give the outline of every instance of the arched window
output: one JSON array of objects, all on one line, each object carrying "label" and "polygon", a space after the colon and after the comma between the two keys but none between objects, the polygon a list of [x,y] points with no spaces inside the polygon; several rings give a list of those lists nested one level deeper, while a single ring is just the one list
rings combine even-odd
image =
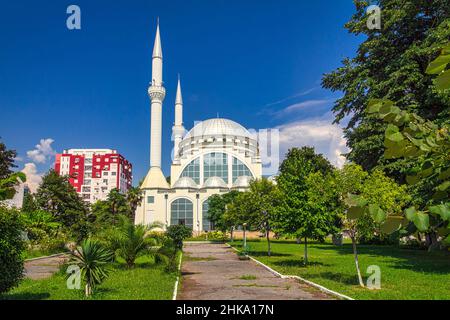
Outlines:
[{"label": "arched window", "polygon": [[208,218],[208,213],[209,205],[208,200],[205,200],[202,205],[202,230],[205,231],[210,231],[213,229],[211,221]]},{"label": "arched window", "polygon": [[208,178],[216,176],[222,178],[226,184],[228,181],[228,164],[227,155],[224,153],[209,153],[204,156],[204,162],[203,160],[204,168],[204,180],[206,181]]},{"label": "arched window", "polygon": [[171,220],[170,225],[177,225],[181,224],[193,228],[193,205],[191,201],[187,199],[182,198],[176,200],[172,202],[171,207]]},{"label": "arched window", "polygon": [[199,158],[196,158],[187,165],[181,174],[180,177],[189,177],[193,179],[197,184],[200,184],[200,162]]},{"label": "arched window", "polygon": [[233,156],[232,171],[232,175],[233,183],[235,182],[238,177],[243,176],[253,177],[252,173],[244,163],[238,159],[234,157]]}]

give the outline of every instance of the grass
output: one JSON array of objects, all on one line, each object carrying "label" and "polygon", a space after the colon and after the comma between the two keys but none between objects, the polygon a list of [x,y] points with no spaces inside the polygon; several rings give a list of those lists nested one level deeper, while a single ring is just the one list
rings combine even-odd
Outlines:
[{"label": "grass", "polygon": [[[308,251],[310,263],[306,268],[303,262],[303,245],[290,241],[273,241],[272,246],[272,257],[267,257],[267,243],[263,241],[251,241],[249,254],[282,274],[299,276],[356,299],[450,299],[450,254],[446,252],[430,252],[413,249],[405,249],[394,246],[358,245],[359,260],[364,282],[371,275],[366,273],[367,267],[374,265],[379,266],[381,271],[381,290],[371,290],[359,287],[357,280],[355,267],[351,245],[346,243],[342,246],[335,246],[331,244],[326,244],[311,243],[308,247]],[[242,242],[236,241],[232,245],[238,249],[242,248]]]},{"label": "grass", "polygon": [[249,275],[243,275],[239,277],[239,279],[244,280],[255,280],[258,278],[254,275],[247,274]]},{"label": "grass", "polygon": [[86,298],[83,290],[69,290],[66,286],[66,277],[63,270],[49,278],[41,280],[24,279],[19,286],[6,294],[0,295],[0,299],[29,300],[86,300],[84,299],[94,300],[171,300],[176,278],[176,273],[167,274],[164,270],[164,266],[160,265],[155,265],[152,257],[147,256],[143,256],[137,259],[135,268],[131,269],[127,269],[123,262],[115,263],[109,277],[101,285],[96,288],[92,297]]}]

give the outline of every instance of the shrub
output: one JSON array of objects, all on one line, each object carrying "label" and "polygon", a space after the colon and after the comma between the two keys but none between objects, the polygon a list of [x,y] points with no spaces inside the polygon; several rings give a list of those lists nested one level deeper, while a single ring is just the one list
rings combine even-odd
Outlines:
[{"label": "shrub", "polygon": [[184,225],[172,225],[167,228],[166,235],[172,240],[174,244],[177,249],[182,249],[183,245],[183,241],[187,238],[192,237],[192,229]]},{"label": "shrub", "polygon": [[23,275],[23,263],[22,252],[25,248],[25,242],[22,236],[23,228],[18,211],[0,206],[0,293],[6,292],[13,287],[17,286]]}]

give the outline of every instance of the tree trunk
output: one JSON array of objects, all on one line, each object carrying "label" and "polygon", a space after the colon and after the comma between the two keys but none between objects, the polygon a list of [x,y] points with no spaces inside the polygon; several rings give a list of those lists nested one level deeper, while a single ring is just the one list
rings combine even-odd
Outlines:
[{"label": "tree trunk", "polygon": [[230,230],[230,239],[232,243],[233,241],[233,227],[231,227]]},{"label": "tree trunk", "polygon": [[270,231],[268,230],[266,231],[266,235],[268,246],[268,256],[271,256],[271,250],[270,235]]},{"label": "tree trunk", "polygon": [[355,237],[351,237],[353,249],[355,262],[356,270],[357,270],[358,280],[361,287],[365,287],[363,282],[359,266],[357,251],[356,245],[356,241]]},{"label": "tree trunk", "polygon": [[439,248],[439,243],[438,241],[436,232],[428,232],[430,233],[426,233],[425,238],[426,236],[426,243],[429,252],[435,250]]},{"label": "tree trunk", "polygon": [[307,244],[307,237],[305,237],[304,240],[304,263],[306,267],[308,263],[308,259]]},{"label": "tree trunk", "polygon": [[90,296],[92,294],[92,290],[91,286],[87,283],[85,287],[85,294],[86,296]]}]

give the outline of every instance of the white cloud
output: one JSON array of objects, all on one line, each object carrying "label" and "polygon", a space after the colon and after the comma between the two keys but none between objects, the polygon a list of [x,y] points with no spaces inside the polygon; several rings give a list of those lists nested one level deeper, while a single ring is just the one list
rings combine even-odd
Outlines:
[{"label": "white cloud", "polygon": [[53,139],[49,138],[45,139],[41,139],[39,144],[37,144],[33,150],[27,151],[27,155],[33,162],[38,163],[45,163],[48,159],[56,154],[51,145],[54,141]]},{"label": "white cloud", "polygon": [[42,180],[42,173],[38,173],[37,170],[36,165],[33,163],[26,163],[24,167],[21,171],[26,174],[26,183],[30,189],[32,193],[36,192],[37,189]]},{"label": "white cloud", "polygon": [[309,100],[294,104],[291,105],[275,113],[278,116],[284,116],[303,110],[313,107],[321,106],[326,105],[331,103],[335,100],[333,99],[319,99],[315,100]]},{"label": "white cloud", "polygon": [[348,152],[348,150],[342,129],[337,124],[332,124],[332,120],[327,117],[325,118],[321,118],[302,120],[284,124],[278,127],[280,131],[279,142],[280,140],[280,156],[283,159],[289,148],[295,147],[310,146],[314,147],[317,153],[321,153],[334,165],[341,168],[345,162],[345,157],[340,155]]},{"label": "white cloud", "polygon": [[266,104],[266,108],[267,107],[280,104],[289,100],[303,96],[307,95],[317,89],[317,87],[313,87],[313,88],[308,89],[297,93],[288,97],[281,99],[277,101]]}]

